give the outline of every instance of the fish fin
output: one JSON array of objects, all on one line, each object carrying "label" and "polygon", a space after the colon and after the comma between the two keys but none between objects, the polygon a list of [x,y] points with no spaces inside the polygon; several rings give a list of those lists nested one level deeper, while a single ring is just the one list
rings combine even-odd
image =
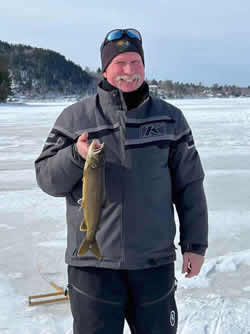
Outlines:
[{"label": "fish fin", "polygon": [[85,220],[86,219],[83,219],[80,226],[80,231],[87,231],[87,226]]},{"label": "fish fin", "polygon": [[86,239],[81,243],[81,244],[77,254],[77,256],[81,256],[85,254],[89,249],[90,242]]},{"label": "fish fin", "polygon": [[85,239],[80,246],[80,247],[78,251],[77,256],[81,256],[83,255],[89,250],[100,260],[102,256],[101,255],[96,239],[92,242],[88,241],[90,240]]},{"label": "fish fin", "polygon": [[92,242],[90,250],[99,260],[102,258],[97,242],[96,238],[94,241],[95,242]]},{"label": "fish fin", "polygon": [[79,207],[84,208],[84,197],[83,197],[81,198],[76,202],[81,206]]}]

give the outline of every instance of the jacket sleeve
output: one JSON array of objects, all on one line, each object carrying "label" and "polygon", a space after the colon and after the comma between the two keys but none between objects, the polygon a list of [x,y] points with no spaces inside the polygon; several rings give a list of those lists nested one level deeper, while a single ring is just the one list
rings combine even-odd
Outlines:
[{"label": "jacket sleeve", "polygon": [[178,214],[180,225],[180,244],[182,252],[183,253],[188,251],[202,255],[205,255],[206,248],[208,247],[208,216],[206,199],[203,186],[204,173],[199,156],[194,143],[192,132],[182,112],[180,112],[180,116],[176,123],[176,135],[175,139],[170,147],[170,156],[169,163],[172,182],[172,188],[173,200]]},{"label": "jacket sleeve", "polygon": [[52,196],[61,197],[65,196],[72,191],[72,190],[82,177],[84,164],[85,160],[78,154],[75,143],[77,139],[77,137],[71,129],[71,120],[70,113],[65,109],[58,118],[49,134],[42,151],[40,155],[35,162],[35,169],[37,182],[42,190]]}]

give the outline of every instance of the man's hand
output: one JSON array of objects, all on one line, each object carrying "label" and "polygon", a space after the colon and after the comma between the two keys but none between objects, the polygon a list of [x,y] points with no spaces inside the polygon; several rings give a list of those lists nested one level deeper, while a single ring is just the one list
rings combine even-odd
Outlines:
[{"label": "man's hand", "polygon": [[188,273],[184,276],[187,278],[190,278],[194,276],[198,275],[204,262],[204,256],[197,254],[189,252],[185,252],[183,255],[183,260],[182,273]]},{"label": "man's hand", "polygon": [[88,152],[89,147],[90,145],[88,143],[88,134],[87,132],[83,132],[82,134],[78,139],[76,144],[78,153],[80,154],[82,158],[86,159]]},{"label": "man's hand", "polygon": [[[81,157],[85,159],[86,160],[90,144],[88,142],[88,134],[87,132],[83,132],[82,134],[78,139],[76,144],[78,153],[82,156]],[[100,141],[98,139],[95,144],[95,145],[94,149],[98,149],[101,145]]]}]

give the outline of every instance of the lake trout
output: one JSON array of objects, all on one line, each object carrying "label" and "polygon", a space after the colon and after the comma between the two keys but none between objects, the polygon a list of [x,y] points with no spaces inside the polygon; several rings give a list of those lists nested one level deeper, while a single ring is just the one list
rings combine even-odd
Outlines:
[{"label": "lake trout", "polygon": [[93,139],[92,143],[90,145],[84,166],[83,175],[82,198],[78,201],[81,205],[84,211],[84,218],[81,224],[80,229],[82,231],[86,231],[86,237],[82,242],[78,251],[77,255],[82,256],[89,250],[99,259],[101,259],[101,254],[97,242],[96,238],[96,234],[100,220],[102,208],[103,208],[105,203],[105,199],[104,154],[104,142],[102,145],[97,139]]}]

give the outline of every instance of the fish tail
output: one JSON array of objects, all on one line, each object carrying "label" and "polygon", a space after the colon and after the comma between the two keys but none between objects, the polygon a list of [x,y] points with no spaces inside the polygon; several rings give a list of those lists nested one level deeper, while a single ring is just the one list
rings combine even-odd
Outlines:
[{"label": "fish tail", "polygon": [[93,244],[92,242],[92,247],[90,249],[95,256],[100,260],[102,256],[101,255],[100,250],[98,246],[97,241],[95,238]]},{"label": "fish tail", "polygon": [[77,255],[80,256],[84,255],[89,249],[90,244],[90,240],[89,242],[86,238],[81,244],[79,249]]},{"label": "fish tail", "polygon": [[99,260],[101,259],[101,255],[97,242],[97,241],[95,238],[92,242],[86,239],[85,239],[81,245],[78,251],[77,255],[80,256],[84,255],[89,249]]}]

